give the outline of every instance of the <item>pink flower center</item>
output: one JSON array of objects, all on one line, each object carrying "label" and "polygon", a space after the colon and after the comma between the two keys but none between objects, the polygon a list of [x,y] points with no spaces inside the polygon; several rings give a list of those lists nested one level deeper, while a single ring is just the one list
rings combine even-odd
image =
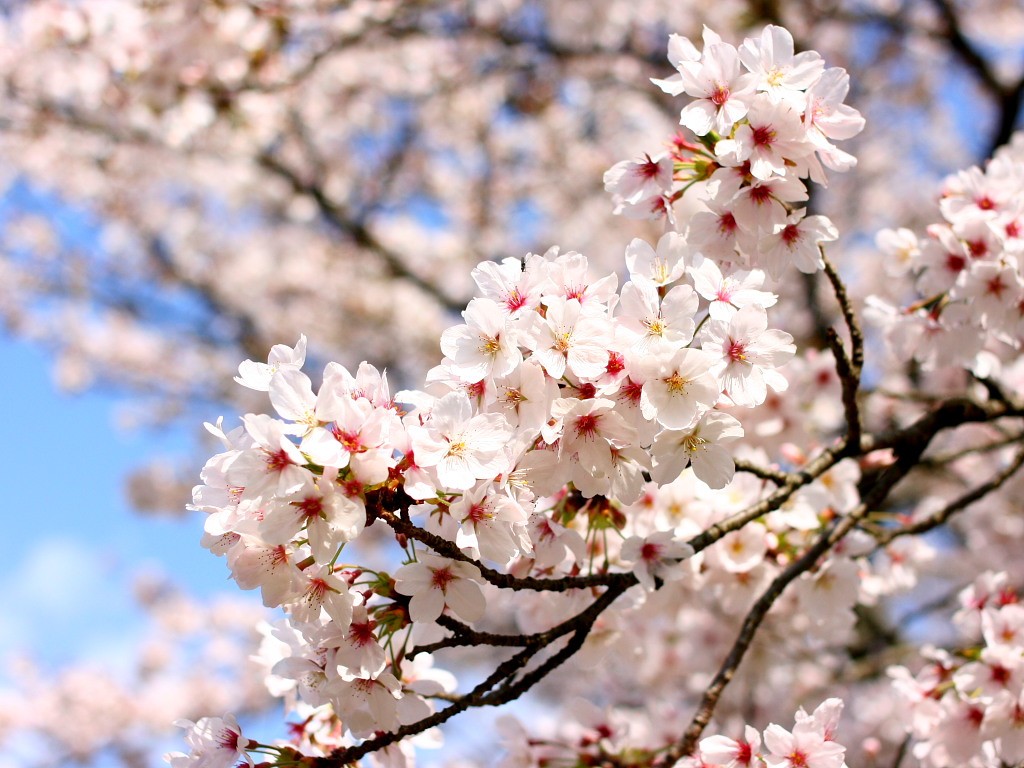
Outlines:
[{"label": "pink flower center", "polygon": [[450,567],[447,566],[442,568],[430,569],[432,573],[431,582],[432,587],[440,590],[445,593],[450,584],[457,578],[451,572]]},{"label": "pink flower center", "polygon": [[293,463],[284,449],[280,449],[276,452],[267,452],[266,463],[269,472],[280,472]]},{"label": "pink flower center", "polygon": [[354,622],[350,625],[349,634],[350,641],[357,647],[363,647],[375,642],[373,631],[376,625],[371,619],[366,622],[360,623]]},{"label": "pink flower center", "polygon": [[323,504],[322,497],[316,496],[309,496],[297,502],[293,502],[294,506],[306,517],[311,519],[323,515]]},{"label": "pink flower center", "polygon": [[264,557],[264,562],[271,568],[275,568],[288,563],[287,551],[283,545],[279,545],[268,550]]},{"label": "pink flower center", "polygon": [[727,102],[730,97],[730,92],[729,88],[721,84],[716,84],[709,98],[716,106],[721,107]]},{"label": "pink flower center", "polygon": [[803,234],[796,224],[789,224],[781,231],[781,239],[790,248],[794,247],[801,239]]},{"label": "pink flower center", "polygon": [[467,518],[475,523],[487,520],[492,519],[493,515],[491,515],[487,507],[481,503],[471,505],[467,513]]},{"label": "pink flower center", "polygon": [[1007,287],[1003,282],[1000,276],[995,276],[986,282],[986,292],[1000,300],[1004,292],[1006,291]]},{"label": "pink flower center", "polygon": [[730,340],[729,346],[727,347],[726,354],[730,361],[735,362],[741,362],[746,360],[746,347],[744,343],[736,340]]},{"label": "pink flower center", "polygon": [[963,270],[966,265],[966,261],[964,257],[957,254],[949,253],[946,258],[945,265],[946,269],[951,272],[958,273]]},{"label": "pink flower center", "polygon": [[355,432],[343,431],[335,425],[333,432],[336,440],[350,453],[355,453],[363,450],[359,434]]},{"label": "pink flower center", "polygon": [[644,179],[654,179],[660,172],[659,164],[648,155],[645,155],[645,160],[637,163],[633,168],[633,172],[638,176]]},{"label": "pink flower center", "polygon": [[227,728],[223,728],[218,732],[216,741],[219,746],[233,751],[237,751],[240,734],[237,733]]},{"label": "pink flower center", "polygon": [[967,241],[967,247],[972,258],[979,258],[985,255],[988,251],[988,245],[984,240],[978,239],[980,240]]},{"label": "pink flower center", "polygon": [[592,414],[586,414],[577,418],[575,424],[575,429],[579,437],[592,438],[597,432],[598,417]]},{"label": "pink flower center", "polygon": [[727,211],[718,218],[717,227],[718,230],[721,235],[726,236],[733,234],[737,228],[737,223],[732,213]]},{"label": "pink flower center", "polygon": [[752,748],[750,744],[745,742],[739,742],[735,759],[735,760],[744,765],[749,765],[752,759]]},{"label": "pink flower center", "polygon": [[752,130],[752,138],[754,145],[760,147],[769,146],[776,141],[777,134],[773,127],[769,125],[755,127]]},{"label": "pink flower center", "polygon": [[1001,665],[997,664],[991,668],[990,677],[993,682],[1006,687],[1011,678],[1011,673],[1009,669]]},{"label": "pink flower center", "polygon": [[642,391],[642,384],[627,378],[627,382],[622,387],[620,391],[627,400],[634,402],[640,402]]},{"label": "pink flower center", "polygon": [[641,559],[646,562],[651,562],[659,560],[661,556],[662,549],[661,545],[650,542],[646,542],[641,546],[640,553]]},{"label": "pink flower center", "polygon": [[752,202],[758,205],[763,205],[767,203],[772,199],[771,188],[765,185],[751,188],[749,196]]},{"label": "pink flower center", "polygon": [[304,601],[311,606],[318,606],[323,604],[324,598],[330,588],[324,580],[319,578],[311,579],[303,597]]},{"label": "pink flower center", "polygon": [[522,308],[526,303],[526,298],[519,293],[518,289],[512,289],[506,297],[505,302],[506,307],[510,313]]}]

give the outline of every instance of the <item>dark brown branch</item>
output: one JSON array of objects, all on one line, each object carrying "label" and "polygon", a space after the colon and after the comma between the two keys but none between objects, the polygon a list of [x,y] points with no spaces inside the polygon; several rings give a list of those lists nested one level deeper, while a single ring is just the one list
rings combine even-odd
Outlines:
[{"label": "dark brown branch", "polygon": [[149,240],[149,254],[165,274],[172,275],[177,283],[190,290],[192,294],[204,303],[211,312],[220,317],[231,321],[237,327],[236,342],[241,350],[253,360],[265,360],[269,350],[261,340],[252,317],[230,306],[217,296],[212,286],[204,284],[179,268],[163,239],[158,235],[152,235]]},{"label": "dark brown branch", "polygon": [[850,338],[850,350],[848,355],[837,333],[831,327],[828,331],[827,339],[836,359],[836,367],[842,389],[842,397],[847,425],[846,442],[857,450],[861,445],[862,426],[858,398],[858,394],[864,357],[864,337],[844,284],[839,274],[827,257],[823,247],[819,247],[825,273],[828,279],[843,316]]},{"label": "dark brown branch", "polygon": [[948,0],[931,0],[944,24],[944,39],[948,42],[951,49],[958,57],[978,78],[989,92],[997,95],[1003,92],[1004,86],[988,62],[964,34],[960,22],[952,5]]},{"label": "dark brown branch", "polygon": [[764,499],[733,515],[718,523],[712,525],[686,542],[698,553],[716,542],[729,533],[742,527],[751,521],[779,508],[798,490],[826,472],[840,460],[846,456],[849,449],[844,447],[842,450],[826,449],[800,471],[789,474],[781,487]]},{"label": "dark brown branch", "polygon": [[385,733],[364,741],[359,745],[334,751],[328,758],[311,758],[313,765],[322,768],[338,768],[351,765],[364,756],[370,753],[386,747],[405,738],[422,732],[445,722],[456,715],[473,707],[496,685],[502,680],[512,675],[528,663],[539,650],[535,648],[526,648],[497,666],[494,672],[479,684],[468,694],[452,705],[414,723],[403,726],[393,732]]},{"label": "dark brown branch", "polygon": [[479,632],[449,616],[442,615],[438,620],[439,624],[455,633],[454,637],[448,638],[429,645],[412,649],[408,655],[411,657],[420,653],[431,652],[449,647],[471,645],[486,645],[502,647],[543,647],[570,632],[576,631],[582,626],[589,626],[597,616],[608,604],[629,587],[624,584],[607,591],[596,601],[579,613],[545,631],[527,635],[519,634],[500,634]]},{"label": "dark brown branch", "polygon": [[861,504],[848,515],[838,518],[801,556],[776,577],[750,610],[729,653],[704,693],[695,715],[682,739],[665,753],[663,766],[671,765],[680,758],[693,752],[704,729],[710,721],[721,695],[733,677],[751,644],[762,621],[787,586],[800,575],[814,567],[818,560],[858,524],[872,510],[882,503],[894,486],[914,468],[928,444],[927,440],[907,440],[893,465],[881,472],[869,492],[863,496]]},{"label": "dark brown branch", "polygon": [[563,592],[568,590],[608,586],[627,588],[637,583],[636,577],[631,573],[608,573],[556,578],[515,577],[485,566],[477,560],[463,553],[455,543],[421,528],[397,516],[390,510],[380,508],[373,511],[396,532],[427,545],[436,552],[448,558],[472,564],[479,569],[483,578],[493,585],[502,588]]},{"label": "dark brown branch", "polygon": [[559,651],[536,668],[528,672],[515,682],[510,681],[484,699],[483,706],[495,706],[515,700],[552,671],[573,656],[582,646],[598,616],[624,592],[626,588],[618,587],[606,590],[590,607],[580,614],[577,619],[586,615],[586,621],[581,622],[581,626],[574,631],[567,644]]},{"label": "dark brown branch", "polygon": [[856,511],[845,517],[841,518],[795,561],[777,576],[748,612],[733,645],[712,681],[705,690],[696,712],[682,739],[665,753],[660,766],[668,767],[679,759],[694,752],[700,737],[711,718],[722,694],[736,672],[766,615],[789,584],[802,574],[815,566],[821,556],[854,527],[867,512],[867,507],[862,505]]},{"label": "dark brown branch", "polygon": [[901,742],[893,758],[892,768],[900,768],[908,750],[911,740],[911,734],[908,733],[904,739]]},{"label": "dark brown branch", "polygon": [[[365,755],[441,724],[457,714],[475,707],[496,706],[516,699],[579,651],[599,615],[611,605],[629,586],[619,585],[608,589],[586,609],[576,616],[543,634],[549,636],[550,640],[526,648],[500,664],[491,675],[450,706],[428,717],[389,733],[382,734],[353,747],[336,751],[328,758],[314,759],[312,764],[321,768],[334,768],[351,764]],[[564,647],[536,667],[515,680],[516,673],[523,669],[548,643],[571,632],[572,636]]]}]

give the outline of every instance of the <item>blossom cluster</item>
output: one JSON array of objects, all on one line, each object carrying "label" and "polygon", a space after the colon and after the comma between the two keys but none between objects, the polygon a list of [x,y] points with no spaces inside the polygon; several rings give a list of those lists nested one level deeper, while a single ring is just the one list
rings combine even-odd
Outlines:
[{"label": "blossom cluster", "polygon": [[[747,274],[747,287],[724,301],[715,286],[721,274],[713,262],[690,255],[672,232],[654,248],[638,239],[626,253],[632,279],[616,294],[614,275],[593,282],[580,253],[556,253],[480,265],[474,274],[485,296],[472,300],[461,324],[446,331],[440,343],[448,357],[429,374],[426,389],[391,394],[385,376],[367,363],[354,375],[338,364],[327,365],[318,392],[301,369],[305,343],[274,349],[269,364],[242,363],[239,382],[266,391],[280,418],[249,414],[231,434],[211,426],[229,449],[206,464],[193,506],[207,513],[205,545],[226,557],[233,576],[242,588],[261,588],[265,605],[286,607],[294,650],[273,672],[296,681],[307,704],[332,704],[357,736],[395,727],[428,711],[415,694],[401,688],[399,662],[381,647],[411,622],[434,623],[446,609],[467,624],[482,618],[485,608],[480,569],[471,563],[421,551],[391,577],[338,563],[341,552],[375,516],[366,499],[399,489],[408,499],[408,514],[468,557],[507,567],[516,557],[532,559],[534,569],[567,572],[587,567],[581,547],[567,547],[556,531],[570,498],[611,510],[640,500],[647,477],[668,484],[691,463],[695,476],[712,488],[723,488],[734,476],[733,460],[726,446],[744,434],[731,410],[759,405],[769,390],[786,386],[775,370],[795,353],[789,334],[767,328],[767,310],[775,296],[758,288],[762,275]],[[669,531],[624,542],[620,555],[650,588],[661,568],[686,556],[688,549]],[[381,700],[355,713],[353,688],[366,688]]]},{"label": "blossom cluster", "polygon": [[667,151],[636,161],[620,162],[605,174],[606,188],[613,194],[619,212],[637,218],[673,217],[673,204],[696,183],[703,182],[699,196],[705,207],[681,227],[686,240],[707,257],[721,263],[764,270],[774,279],[779,279],[791,264],[807,274],[822,268],[819,244],[835,240],[839,234],[826,216],[808,215],[798,204],[809,199],[803,178],[826,184],[826,168],[842,172],[853,167],[856,159],[833,142],[851,138],[861,131],[865,121],[855,109],[843,103],[849,89],[849,77],[843,68],[827,68],[817,52],[794,53],[794,41],[788,30],[771,24],[757,37],[747,39],[738,49],[705,28],[702,52],[686,38],[672,36],[668,56],[678,71],[667,79],[654,81],[667,93],[695,98],[680,113],[680,124],[697,136],[697,143],[678,137]]},{"label": "blossom cluster", "polygon": [[976,166],[946,178],[938,205],[943,220],[928,227],[924,238],[905,228],[884,230],[878,236],[878,245],[887,257],[886,270],[892,277],[911,275],[919,298],[900,310],[882,299],[871,298],[872,317],[884,329],[891,349],[902,360],[916,360],[926,371],[951,366],[970,368],[980,376],[1001,375],[1019,351],[1024,330],[1024,276],[1021,271],[1021,255],[1024,251],[1024,182],[1019,169],[1024,156],[1024,141],[1019,135],[1012,144],[1001,148],[983,169]]},{"label": "blossom cluster", "polygon": [[[826,70],[815,53],[795,56],[786,30],[771,26],[737,52],[707,31],[703,57],[677,37],[669,50],[681,73],[662,87],[689,92],[713,81],[725,114],[700,134],[687,167],[706,182],[708,211],[695,217],[685,232],[669,231],[654,244],[635,238],[624,251],[628,280],[620,287],[616,274],[593,278],[586,256],[553,248],[544,254],[482,263],[471,273],[480,293],[440,339],[443,361],[428,373],[423,388],[392,393],[386,375],[366,362],[354,373],[336,362],[325,366],[318,387],[304,371],[307,342],[273,348],[266,364],[246,360],[239,368],[238,384],[267,394],[277,416],[247,414],[238,429],[207,425],[226,447],[205,465],[192,507],[206,513],[204,545],[227,560],[233,579],[244,589],[260,589],[265,606],[284,608],[287,620],[267,630],[263,654],[269,686],[303,716],[301,747],[321,753],[429,718],[436,699],[452,695],[454,680],[428,667],[429,657],[418,650],[482,621],[501,576],[555,578],[629,572],[649,593],[686,576],[694,520],[654,520],[645,500],[679,482],[715,493],[734,481],[733,450],[744,433],[739,417],[789,386],[779,369],[796,355],[791,335],[768,326],[774,280],[792,265],[809,272],[821,265],[820,242],[836,238],[831,224],[790,206],[807,198],[804,178],[824,180],[819,161],[839,170],[853,163],[825,139],[859,131],[859,117],[836,101],[846,90],[842,71]],[[708,562],[710,572],[770,575],[767,559],[785,561],[824,518],[850,510],[857,496],[837,465],[831,489],[814,483],[763,524],[754,522],[735,534]],[[185,763],[217,745],[226,762],[257,748],[227,719],[190,724],[193,754],[171,758]],[[404,555],[394,574],[348,561],[342,554],[369,529],[391,528]],[[845,617],[856,595],[849,559],[826,562],[808,583],[807,604],[818,602],[814,586],[842,584],[843,597],[820,615]],[[626,187],[649,170],[647,164],[619,164],[606,179],[621,208]],[[755,501],[766,492],[763,481],[731,491],[734,499]],[[750,73],[719,71],[739,55]],[[694,130],[700,108],[684,109],[683,123]],[[700,216],[716,236],[714,241],[700,236]],[[725,513],[709,510],[708,526]]]},{"label": "blossom cluster", "polygon": [[810,715],[801,708],[796,714],[795,724],[791,731],[773,722],[761,733],[749,725],[745,727],[743,738],[735,740],[721,735],[703,739],[700,743],[699,757],[683,763],[684,768],[704,768],[708,766],[725,766],[729,768],[743,768],[763,763],[769,768],[844,768],[845,747],[834,741],[843,704],[841,700],[833,698],[822,702]]},{"label": "blossom cluster", "polygon": [[[846,749],[835,740],[843,702],[836,697],[823,702],[809,715],[802,707],[796,712],[794,728],[788,729],[773,722],[762,731],[747,725],[741,738],[734,739],[721,734],[701,739],[698,753],[676,762],[676,768],[711,768],[715,766],[738,768],[765,765],[769,768],[843,768]],[[499,729],[509,750],[499,768],[542,765],[614,765],[618,756],[629,755],[636,764],[642,764],[653,756],[636,740],[636,731],[651,730],[638,723],[630,722],[614,711],[603,710],[580,698],[572,703],[579,722],[559,728],[560,733],[541,739],[528,738],[518,720],[508,715],[499,722]]]},{"label": "blossom cluster", "polygon": [[954,616],[954,623],[970,643],[954,653],[927,646],[922,653],[928,662],[915,676],[905,667],[890,668],[896,691],[903,704],[905,728],[917,739],[912,752],[924,765],[939,768],[958,766],[1018,765],[1024,758],[1024,607],[1005,573],[985,572],[959,594],[960,609]]}]

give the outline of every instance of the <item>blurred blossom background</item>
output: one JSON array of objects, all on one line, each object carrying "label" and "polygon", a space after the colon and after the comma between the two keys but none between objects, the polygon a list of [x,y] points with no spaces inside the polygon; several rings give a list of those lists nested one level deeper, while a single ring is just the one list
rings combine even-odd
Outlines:
[{"label": "blurred blossom background", "polygon": [[[155,765],[176,740],[172,720],[231,710],[258,719],[273,710],[251,663],[260,599],[227,583],[225,565],[199,547],[202,519],[184,510],[210,445],[200,424],[270,407],[263,397],[232,383],[240,360],[265,360],[271,345],[309,337],[311,375],[332,359],[354,368],[364,358],[389,371],[393,389],[415,385],[440,356],[437,339],[472,294],[469,270],[480,260],[516,257],[554,245],[586,254],[595,273],[620,269],[623,250],[632,237],[657,238],[659,224],[613,217],[601,175],[618,160],[658,150],[677,124],[679,105],[648,82],[671,72],[665,53],[670,32],[699,38],[704,23],[734,42],[769,22],[788,25],[798,42],[851,71],[851,102],[868,119],[868,129],[849,146],[860,166],[816,194],[812,208],[833,218],[843,236],[834,256],[859,295],[890,291],[883,270],[861,266],[876,255],[871,233],[884,226],[913,226],[934,218],[936,183],[948,172],[983,160],[1019,127],[1024,78],[1024,10],[1014,0],[653,0],[243,1],[24,0],[0,4],[0,347],[7,412],[2,420],[5,556],[0,567],[0,766],[46,766],[94,761],[101,765]],[[783,322],[803,346],[819,346],[833,308],[820,300],[813,282],[795,278],[785,286],[794,308]]]}]

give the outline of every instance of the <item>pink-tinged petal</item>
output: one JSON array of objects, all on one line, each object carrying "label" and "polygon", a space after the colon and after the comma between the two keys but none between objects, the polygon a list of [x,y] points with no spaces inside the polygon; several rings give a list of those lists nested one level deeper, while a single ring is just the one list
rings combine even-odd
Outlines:
[{"label": "pink-tinged petal", "polygon": [[269,386],[269,396],[272,404],[277,412],[284,418],[299,422],[306,421],[310,418],[315,408],[316,398],[313,392],[310,379],[298,369],[289,368],[280,370],[272,376]]},{"label": "pink-tinged petal", "polygon": [[700,99],[689,104],[681,110],[679,123],[699,136],[705,135],[711,131],[718,114],[718,109],[710,100]]},{"label": "pink-tinged petal", "polygon": [[785,755],[791,753],[794,747],[794,740],[792,734],[779,725],[772,723],[764,730],[764,743],[768,750],[776,755]]},{"label": "pink-tinged petal", "polygon": [[568,367],[578,376],[585,379],[591,379],[599,377],[605,372],[608,361],[608,350],[604,347],[593,345],[574,345],[568,353],[567,362]]},{"label": "pink-tinged petal", "polygon": [[731,319],[729,327],[730,336],[737,339],[746,339],[757,338],[767,330],[767,312],[758,305],[751,305],[738,310]]},{"label": "pink-tinged petal", "polygon": [[721,106],[718,118],[721,133],[727,133],[727,129],[747,115],[749,111],[749,107],[746,96],[739,95],[735,95]]},{"label": "pink-tinged petal", "polygon": [[564,355],[551,348],[539,350],[532,356],[541,364],[549,376],[555,379],[560,379],[564,373],[566,368],[566,359]]},{"label": "pink-tinged petal", "polygon": [[352,456],[350,462],[353,473],[358,481],[366,485],[375,485],[388,479],[390,469],[394,465],[391,448],[379,448],[362,452]]},{"label": "pink-tinged petal", "polygon": [[332,466],[340,469],[348,465],[350,456],[330,431],[323,428],[316,428],[302,440],[300,449],[312,462],[321,466]]},{"label": "pink-tinged petal", "polygon": [[740,744],[734,740],[722,735],[716,735],[700,741],[699,746],[701,758],[704,762],[714,765],[725,765],[735,760],[740,751]]},{"label": "pink-tinged petal", "polygon": [[465,457],[453,455],[446,455],[437,465],[438,476],[442,484],[452,490],[468,490],[476,484],[477,479],[471,470]]},{"label": "pink-tinged petal", "polygon": [[395,574],[395,591],[406,596],[410,596],[427,588],[432,582],[432,573],[426,565],[418,562],[403,565]]},{"label": "pink-tinged petal", "polygon": [[459,618],[467,622],[474,622],[483,617],[486,607],[486,601],[479,585],[474,582],[463,579],[459,579],[448,588],[445,599],[446,603]]},{"label": "pink-tinged petal", "polygon": [[467,466],[474,480],[467,489],[473,485],[477,479],[488,479],[504,473],[508,468],[508,460],[504,454],[499,452],[489,456],[475,453],[466,457]]},{"label": "pink-tinged petal", "polygon": [[711,488],[717,490],[722,489],[732,481],[735,471],[735,465],[732,457],[723,447],[713,444],[707,444],[694,451],[691,457],[691,463],[695,476]]},{"label": "pink-tinged petal", "polygon": [[410,618],[415,622],[434,622],[443,612],[445,601],[444,594],[438,589],[427,589],[413,595],[409,607]]},{"label": "pink-tinged petal", "polygon": [[726,394],[738,405],[750,406],[759,405],[767,399],[767,388],[762,369],[756,366],[751,366],[738,370],[731,366],[722,374],[723,388]]}]

